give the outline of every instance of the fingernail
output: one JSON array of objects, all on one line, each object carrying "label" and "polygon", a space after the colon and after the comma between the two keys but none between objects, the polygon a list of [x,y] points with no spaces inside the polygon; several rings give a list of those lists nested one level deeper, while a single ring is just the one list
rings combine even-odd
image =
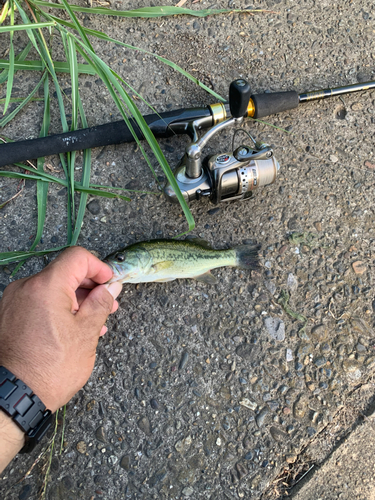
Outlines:
[{"label": "fingernail", "polygon": [[103,326],[101,331],[100,333],[100,337],[104,336],[108,331],[108,328],[105,326]]},{"label": "fingernail", "polygon": [[109,292],[110,292],[114,299],[116,299],[121,292],[122,288],[122,284],[118,282],[114,282],[107,285],[106,285]]}]

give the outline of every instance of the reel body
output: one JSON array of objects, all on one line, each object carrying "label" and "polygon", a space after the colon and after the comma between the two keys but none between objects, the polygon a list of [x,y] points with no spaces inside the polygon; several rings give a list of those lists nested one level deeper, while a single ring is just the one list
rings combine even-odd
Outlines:
[{"label": "reel body", "polygon": [[[250,93],[250,85],[243,80],[237,80],[231,84],[229,92],[229,104],[232,118],[219,123],[206,132],[199,140],[198,131],[201,127],[200,120],[192,121],[188,128],[193,142],[187,147],[184,155],[174,172],[176,180],[186,202],[197,200],[207,195],[214,204],[229,201],[246,199],[251,197],[254,190],[275,182],[280,166],[274,156],[272,148],[265,143],[257,142],[248,134],[254,145],[253,147],[242,145],[230,153],[220,153],[204,161],[202,159],[202,149],[213,136],[224,128],[242,123],[245,109],[249,101]],[[172,186],[168,183],[164,189],[165,196],[171,203],[178,203],[178,198]]]}]

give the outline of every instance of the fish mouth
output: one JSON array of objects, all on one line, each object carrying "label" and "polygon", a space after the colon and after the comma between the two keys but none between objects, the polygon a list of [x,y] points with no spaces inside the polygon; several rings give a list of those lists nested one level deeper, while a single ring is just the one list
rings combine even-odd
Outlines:
[{"label": "fish mouth", "polygon": [[111,283],[119,280],[119,278],[121,278],[124,273],[120,266],[113,262],[111,262],[108,260],[104,259],[103,262],[109,266],[113,272],[113,276],[109,282],[107,283]]}]

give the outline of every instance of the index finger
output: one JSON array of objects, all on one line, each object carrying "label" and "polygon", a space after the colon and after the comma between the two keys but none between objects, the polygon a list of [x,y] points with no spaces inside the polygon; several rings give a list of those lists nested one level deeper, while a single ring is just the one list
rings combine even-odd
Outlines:
[{"label": "index finger", "polygon": [[92,282],[96,284],[103,284],[110,280],[113,275],[113,273],[109,266],[101,261],[88,251],[81,247],[70,247],[63,252],[41,272],[46,275],[53,273],[53,278],[56,284],[61,283],[61,286],[68,286],[74,291],[83,284],[87,284]]}]

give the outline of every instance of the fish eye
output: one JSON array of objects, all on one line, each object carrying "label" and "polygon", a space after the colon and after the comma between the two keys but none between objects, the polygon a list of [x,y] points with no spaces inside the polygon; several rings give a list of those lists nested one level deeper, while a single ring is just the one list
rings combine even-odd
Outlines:
[{"label": "fish eye", "polygon": [[123,253],[120,253],[116,254],[116,260],[119,262],[123,262],[125,259],[125,255]]}]

